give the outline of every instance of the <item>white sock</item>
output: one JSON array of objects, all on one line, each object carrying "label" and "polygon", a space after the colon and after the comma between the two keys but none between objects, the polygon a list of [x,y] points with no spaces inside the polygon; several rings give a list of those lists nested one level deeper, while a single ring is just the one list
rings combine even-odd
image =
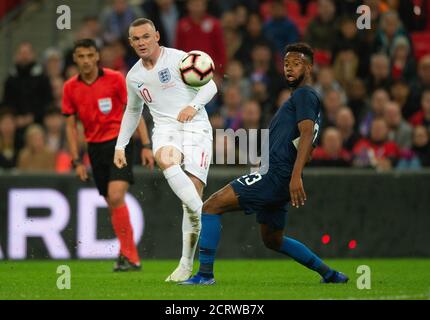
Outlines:
[{"label": "white sock", "polygon": [[203,203],[192,181],[184,172],[179,165],[174,165],[163,171],[163,173],[168,183],[173,191],[180,199],[184,204],[194,212],[199,212],[201,215],[201,210]]},{"label": "white sock", "polygon": [[192,267],[195,253],[197,245],[199,238],[201,227],[201,213],[197,212],[194,212],[185,205],[183,203],[183,225],[182,223],[183,240],[182,257],[180,263],[184,265]]}]

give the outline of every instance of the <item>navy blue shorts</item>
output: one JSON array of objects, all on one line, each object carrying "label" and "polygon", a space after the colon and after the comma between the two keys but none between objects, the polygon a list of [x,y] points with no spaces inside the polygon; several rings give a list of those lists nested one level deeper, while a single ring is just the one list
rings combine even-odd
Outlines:
[{"label": "navy blue shorts", "polygon": [[283,230],[286,223],[288,204],[290,200],[289,187],[289,181],[281,184],[278,179],[269,174],[262,175],[258,173],[253,173],[233,180],[230,184],[238,197],[240,207],[245,211],[245,214],[256,214],[257,223],[267,225],[273,229],[278,230]]}]

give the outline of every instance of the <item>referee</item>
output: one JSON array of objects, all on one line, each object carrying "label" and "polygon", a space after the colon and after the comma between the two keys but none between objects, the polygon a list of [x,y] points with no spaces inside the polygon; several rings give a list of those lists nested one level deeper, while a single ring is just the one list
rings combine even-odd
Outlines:
[{"label": "referee", "polygon": [[[88,150],[95,183],[100,194],[105,198],[111,213],[111,219],[115,233],[120,243],[120,251],[118,259],[114,267],[114,271],[141,270],[140,259],[133,238],[133,231],[130,221],[128,208],[125,202],[125,195],[133,179],[132,166],[127,166],[119,170],[113,163],[114,150],[119,132],[123,114],[127,101],[127,93],[125,80],[121,73],[105,68],[98,67],[99,55],[98,49],[93,39],[82,39],[75,43],[73,51],[73,58],[79,70],[79,74],[71,78],[65,83],[62,103],[62,112],[67,117],[66,124],[67,138],[72,159],[72,163],[78,177],[83,181],[88,181],[88,173],[79,156],[78,137],[76,124],[78,119],[82,122],[86,140],[88,144]],[[143,143],[142,156],[143,164],[153,168],[154,162],[150,141],[145,123],[141,117],[138,128],[138,132]],[[132,143],[126,149],[127,162],[132,165]]]}]

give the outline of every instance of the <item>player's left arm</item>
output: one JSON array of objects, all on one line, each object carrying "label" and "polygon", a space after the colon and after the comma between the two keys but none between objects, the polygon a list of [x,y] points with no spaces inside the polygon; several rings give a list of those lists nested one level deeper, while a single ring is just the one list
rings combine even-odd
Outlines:
[{"label": "player's left arm", "polygon": [[298,127],[300,134],[300,138],[297,150],[297,155],[292,174],[290,182],[290,193],[292,205],[297,208],[301,205],[303,206],[306,199],[306,195],[304,190],[302,178],[302,173],[305,166],[309,158],[309,156],[312,151],[312,146],[314,135],[314,121],[309,119],[305,119],[298,123]]},{"label": "player's left arm", "polygon": [[177,120],[180,122],[184,122],[191,121],[200,109],[204,108],[206,104],[210,102],[212,98],[216,95],[217,91],[217,87],[214,81],[210,80],[209,82],[200,88],[196,95],[189,105],[182,109],[178,115]]},{"label": "player's left arm", "polygon": [[143,147],[141,151],[141,157],[142,163],[144,166],[148,166],[152,171],[154,167],[154,158],[151,146],[151,144],[146,124],[142,116],[139,122],[137,130],[141,141],[143,146]]}]

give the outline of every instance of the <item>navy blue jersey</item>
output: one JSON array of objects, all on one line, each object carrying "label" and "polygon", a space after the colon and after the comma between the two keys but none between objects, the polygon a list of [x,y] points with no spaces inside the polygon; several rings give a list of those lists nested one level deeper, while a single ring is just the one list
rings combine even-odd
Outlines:
[{"label": "navy blue jersey", "polygon": [[313,88],[309,86],[303,86],[295,90],[287,101],[282,105],[273,118],[269,126],[269,169],[268,173],[273,173],[280,178],[285,179],[289,179],[293,169],[297,154],[298,141],[296,140],[300,135],[298,127],[298,123],[307,119],[314,121],[314,144],[318,138],[321,124],[321,112],[322,104],[319,96]]}]

